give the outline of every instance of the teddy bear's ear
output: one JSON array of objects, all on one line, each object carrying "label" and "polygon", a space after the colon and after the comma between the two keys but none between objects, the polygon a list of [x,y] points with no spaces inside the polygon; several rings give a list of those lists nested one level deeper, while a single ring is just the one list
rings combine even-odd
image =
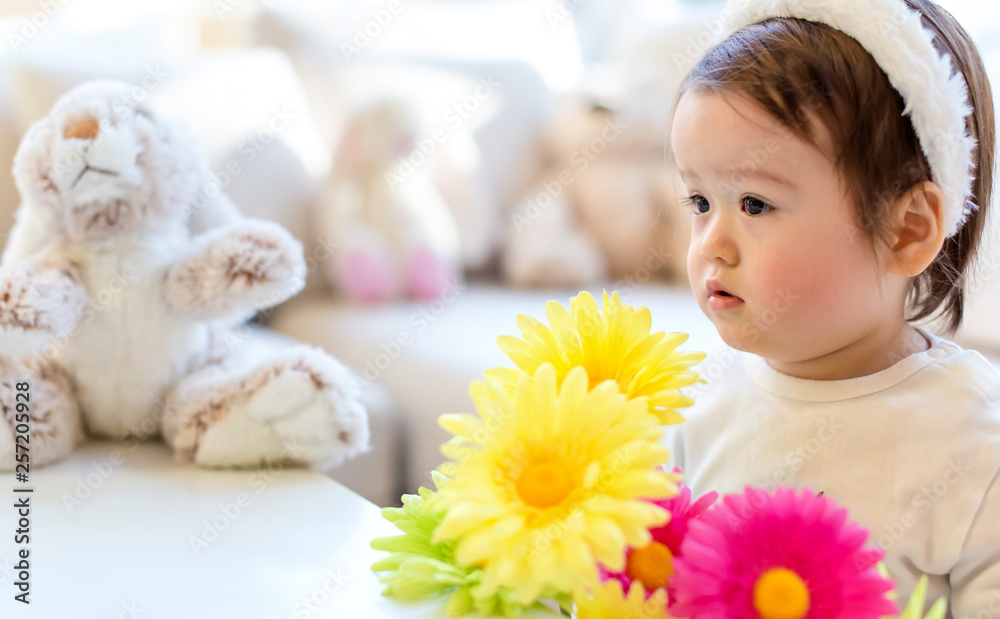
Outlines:
[{"label": "teddy bear's ear", "polygon": [[51,185],[51,147],[53,128],[50,118],[45,117],[34,122],[25,133],[20,142],[13,161],[13,173],[15,184],[20,193],[23,202],[35,203]]},{"label": "teddy bear's ear", "polygon": [[51,171],[51,152],[52,123],[47,116],[33,123],[25,133],[14,157],[13,172],[15,183],[21,197],[21,203],[15,214],[15,222],[9,233],[0,262],[4,265],[15,263],[33,254],[51,239],[55,210],[58,206],[58,195],[50,177]]}]

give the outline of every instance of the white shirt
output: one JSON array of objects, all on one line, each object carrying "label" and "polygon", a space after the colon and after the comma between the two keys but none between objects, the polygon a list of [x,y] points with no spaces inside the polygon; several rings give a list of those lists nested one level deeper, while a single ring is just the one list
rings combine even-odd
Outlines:
[{"label": "white shirt", "polygon": [[848,510],[849,518],[870,530],[869,545],[885,549],[885,564],[897,585],[897,602],[904,606],[923,572],[929,574],[927,609],[940,595],[949,596],[949,617],[1000,618],[1000,373],[981,355],[920,329],[933,347],[910,356],[876,374],[848,380],[820,381],[790,377],[771,368],[763,358],[721,345],[695,368],[709,384],[692,386],[683,391],[695,399],[694,407],[680,410],[687,420],[667,428],[663,439],[673,458],[669,466],[680,466],[695,498],[713,489],[722,494],[742,492],[746,484],[771,490],[777,485],[822,491]]}]

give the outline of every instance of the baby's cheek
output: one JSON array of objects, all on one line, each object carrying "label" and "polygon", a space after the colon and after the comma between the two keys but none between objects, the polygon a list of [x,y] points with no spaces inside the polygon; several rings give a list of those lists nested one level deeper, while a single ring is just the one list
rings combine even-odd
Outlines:
[{"label": "baby's cheek", "polygon": [[792,260],[776,258],[768,261],[763,266],[759,283],[755,288],[758,292],[753,304],[753,309],[756,314],[771,313],[781,317],[781,322],[798,321],[800,316],[807,315],[814,311],[813,307],[817,302],[817,295],[823,292],[808,268]]},{"label": "baby's cheek", "polygon": [[700,275],[700,269],[702,266],[702,262],[699,249],[698,239],[694,238],[688,247],[686,258],[686,269],[689,285],[694,289],[701,286]]},{"label": "baby's cheek", "polygon": [[823,239],[814,239],[812,243],[803,243],[799,247],[785,246],[785,252],[770,254],[763,265],[760,290],[767,294],[757,304],[759,313],[771,309],[786,327],[796,330],[837,329],[841,322],[852,320],[855,313],[869,311],[862,291],[867,290],[866,283],[872,268],[856,256],[829,246]]},{"label": "baby's cheek", "polygon": [[806,257],[800,254],[771,255],[762,266],[760,284],[756,287],[761,293],[754,304],[753,311],[758,314],[766,312],[777,317],[780,322],[789,327],[820,328],[838,316],[845,302],[849,302],[845,295],[850,289],[850,281],[835,263]]}]

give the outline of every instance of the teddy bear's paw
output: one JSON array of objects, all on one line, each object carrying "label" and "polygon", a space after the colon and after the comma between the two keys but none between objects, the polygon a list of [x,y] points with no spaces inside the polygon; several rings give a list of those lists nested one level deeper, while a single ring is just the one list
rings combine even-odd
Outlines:
[{"label": "teddy bear's paw", "polygon": [[207,369],[183,379],[168,398],[163,424],[164,437],[182,461],[193,461],[200,466],[219,468],[252,467],[277,461],[309,464],[321,471],[368,449],[369,435],[366,411],[360,403],[358,391],[346,368],[321,350],[302,345],[283,351],[248,371],[220,367]]},{"label": "teddy bear's paw", "polygon": [[225,261],[224,277],[229,281],[229,290],[248,292],[269,284],[275,289],[285,288],[291,290],[296,287],[304,271],[304,264],[300,247],[288,233],[276,225],[259,225],[254,221],[233,231],[216,249],[221,251],[219,259]]},{"label": "teddy bear's paw", "polygon": [[32,469],[42,467],[61,459],[71,452],[84,438],[78,406],[66,377],[56,365],[47,361],[21,360],[0,356],[0,471],[13,471],[19,462],[27,459]]},{"label": "teddy bear's paw", "polygon": [[76,326],[86,300],[86,292],[73,278],[59,270],[43,268],[35,265],[15,265],[0,269],[0,355],[21,356],[35,355],[42,352],[59,340],[68,337]]},{"label": "teddy bear's paw", "polygon": [[194,462],[201,466],[217,468],[252,467],[265,463],[282,460],[280,438],[273,431],[246,415],[234,414],[234,405],[249,398],[240,373],[231,371],[222,364],[212,364],[181,379],[167,395],[161,429],[165,441],[174,451],[177,462]]},{"label": "teddy bear's paw", "polygon": [[306,270],[301,244],[278,224],[256,220],[245,220],[232,227],[212,234],[205,247],[171,269],[167,277],[167,295],[173,307],[199,318],[210,319],[224,316],[232,312],[251,308],[264,309],[288,299],[304,287]]},{"label": "teddy bear's paw", "polygon": [[320,349],[296,345],[246,378],[245,384],[258,386],[244,405],[248,414],[269,427],[280,437],[285,451],[296,460],[308,463],[321,470],[334,466],[346,459],[367,451],[369,447],[369,432],[367,414],[359,399],[360,395],[347,369]]}]

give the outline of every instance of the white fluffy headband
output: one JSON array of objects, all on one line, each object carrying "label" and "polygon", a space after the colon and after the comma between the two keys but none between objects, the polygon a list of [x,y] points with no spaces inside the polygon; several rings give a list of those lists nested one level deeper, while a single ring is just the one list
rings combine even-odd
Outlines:
[{"label": "white fluffy headband", "polygon": [[729,0],[722,13],[723,29],[717,41],[722,41],[740,28],[774,17],[792,17],[826,24],[852,37],[868,51],[884,72],[905,103],[904,115],[908,113],[923,151],[930,165],[933,179],[942,189],[945,202],[945,233],[948,238],[957,233],[976,206],[971,199],[974,166],[973,155],[977,140],[967,133],[965,119],[972,111],[968,101],[967,85],[962,74],[953,69],[949,55],[939,55],[933,44],[933,33],[922,26],[921,15],[900,0]]}]

